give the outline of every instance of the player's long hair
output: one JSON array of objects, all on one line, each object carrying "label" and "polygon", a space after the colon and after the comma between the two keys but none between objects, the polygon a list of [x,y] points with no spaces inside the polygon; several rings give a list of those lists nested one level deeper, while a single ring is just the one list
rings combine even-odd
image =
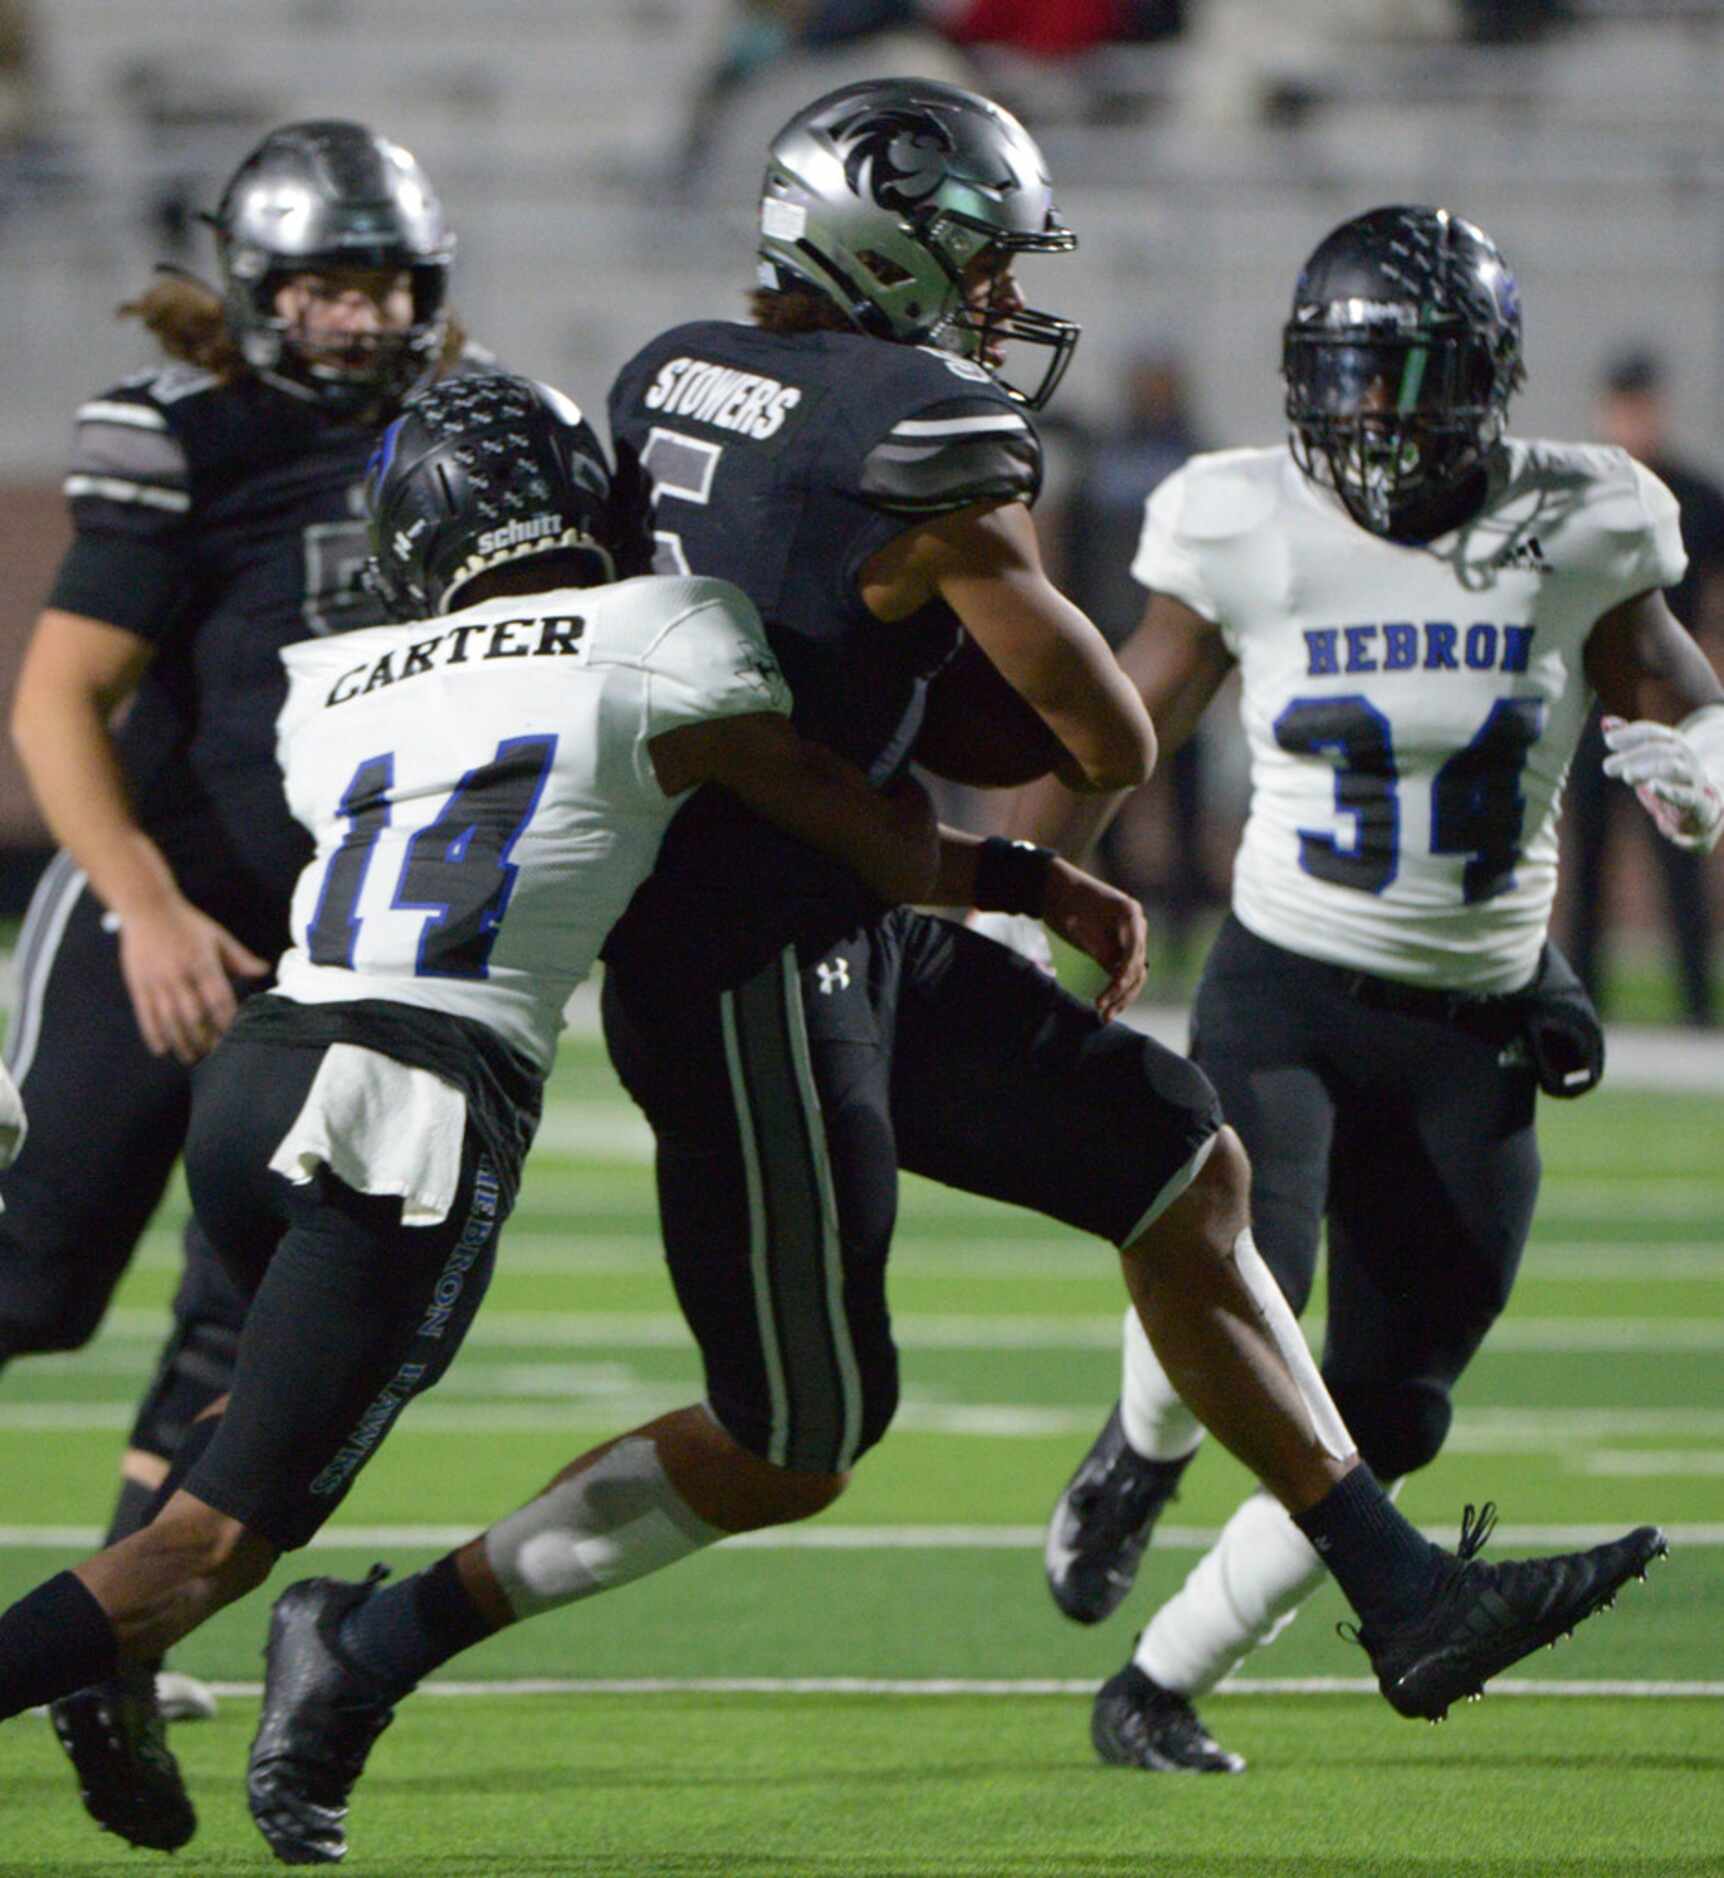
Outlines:
[{"label": "player's long hair", "polygon": [[[245,373],[247,366],[229,330],[218,293],[194,276],[166,269],[137,297],[116,308],[117,317],[139,319],[168,357],[229,379]],[[457,318],[450,317],[441,358],[446,367],[460,358],[467,334]]]},{"label": "player's long hair", "polygon": [[749,307],[752,323],[762,331],[775,334],[792,334],[822,331],[856,332],[858,328],[836,303],[818,292],[796,288],[784,290],[756,288],[749,295]]}]

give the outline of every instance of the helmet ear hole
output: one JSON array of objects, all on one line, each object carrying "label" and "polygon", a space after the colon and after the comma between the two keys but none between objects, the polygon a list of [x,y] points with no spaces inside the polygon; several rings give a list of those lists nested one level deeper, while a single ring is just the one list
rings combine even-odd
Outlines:
[{"label": "helmet ear hole", "polygon": [[857,259],[882,287],[891,288],[909,285],[914,278],[910,271],[890,258],[873,249],[865,249],[858,252]]}]

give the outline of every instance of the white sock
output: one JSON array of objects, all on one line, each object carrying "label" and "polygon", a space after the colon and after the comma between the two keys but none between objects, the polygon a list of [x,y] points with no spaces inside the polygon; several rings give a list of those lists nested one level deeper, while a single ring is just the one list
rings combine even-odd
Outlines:
[{"label": "white sock", "polygon": [[1161,1687],[1193,1696],[1207,1692],[1255,1648],[1268,1644],[1292,1619],[1298,1606],[1327,1575],[1318,1555],[1274,1497],[1261,1490],[1245,1500],[1186,1579],[1181,1589],[1155,1613],[1138,1640],[1133,1661]]},{"label": "white sock", "polygon": [[[1133,1661],[1160,1686],[1187,1695],[1202,1695],[1227,1675],[1253,1650],[1268,1645],[1292,1622],[1299,1606],[1325,1579],[1328,1570],[1280,1503],[1261,1489],[1242,1503],[1175,1595],[1157,1611],[1138,1639]],[[1391,1498],[1398,1496],[1402,1482],[1398,1479],[1386,1488]]]},{"label": "white sock", "polygon": [[1195,1452],[1206,1431],[1172,1386],[1156,1356],[1134,1308],[1127,1308],[1124,1320],[1123,1373],[1120,1406],[1122,1428],[1129,1445],[1139,1454],[1152,1460],[1179,1460]]},{"label": "white sock", "polygon": [[485,1535],[486,1556],[516,1615],[523,1618],[646,1576],[728,1536],[691,1511],[662,1469],[654,1443],[639,1435],[619,1440],[590,1469],[562,1482],[493,1527]]}]

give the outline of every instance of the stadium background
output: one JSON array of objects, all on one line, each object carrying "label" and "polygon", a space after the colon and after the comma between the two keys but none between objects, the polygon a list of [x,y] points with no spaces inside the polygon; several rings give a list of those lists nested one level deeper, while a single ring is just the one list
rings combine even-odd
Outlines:
[{"label": "stadium background", "polygon": [[[162,259],[209,273],[210,245],[194,214],[268,125],[307,115],[358,116],[408,144],[429,168],[461,237],[454,296],[472,331],[507,361],[599,406],[615,366],[649,333],[681,318],[737,311],[750,280],[754,198],[764,138],[819,90],[894,68],[969,81],[1017,106],[1047,148],[1079,255],[1025,270],[1032,298],[1082,320],[1086,335],[1050,423],[1050,514],[1080,441],[1116,422],[1127,361],[1149,348],[1180,356],[1205,442],[1220,446],[1278,436],[1277,333],[1297,263],[1327,226],[1383,199],[1440,200],[1494,232],[1522,278],[1530,377],[1515,414],[1523,433],[1585,437],[1600,362],[1629,342],[1654,347],[1670,364],[1679,448],[1701,466],[1724,470],[1724,10],[1717,0],[931,0],[491,0],[481,9],[441,0],[0,0],[0,687],[4,687],[65,536],[58,485],[75,404],[152,354],[112,313]],[[42,835],[8,750],[0,747],[0,912],[17,911],[42,858]],[[1238,746],[1216,713],[1206,781],[1211,872],[1223,879],[1241,784]],[[1645,852],[1629,844],[1614,891],[1628,925],[1657,922]],[[799,51],[781,23],[800,16],[812,37],[918,11],[927,22]],[[1046,55],[1106,12],[1157,36]],[[959,47],[950,35],[964,19],[993,40]],[[746,78],[719,94],[712,78],[726,68]]]},{"label": "stadium background", "polygon": [[[1408,1511],[1451,1543],[1462,1496],[1503,1502],[1501,1549],[1555,1547],[1654,1516],[1677,1538],[1670,1572],[1517,1686],[1568,1698],[1502,1696],[1439,1732],[1389,1722],[1333,1636],[1333,1593],[1206,1715],[1254,1764],[1242,1783],[1090,1779],[1086,1692],[1120,1660],[1130,1619],[1090,1634],[1054,1620],[1039,1578],[1038,1522],[1112,1393],[1118,1282],[1095,1248],[1025,1216],[909,1182],[893,1282],[909,1392],[899,1427],[834,1515],[494,1642],[457,1668],[489,1693],[413,1706],[362,1792],[355,1871],[798,1878],[1330,1874],[1343,1878],[1717,1873],[1724,1836],[1724,1526],[1718,1524],[1724,1283],[1712,1040],[1621,1034],[1605,1091],[1546,1111],[1546,1195],[1515,1308],[1465,1382],[1452,1452],[1407,1488]],[[269,124],[312,114],[362,117],[417,151],[461,231],[455,298],[473,330],[511,362],[598,406],[617,362],[660,325],[742,305],[762,140],[818,90],[885,68],[962,75],[1018,105],[1046,146],[1083,248],[1029,287],[1087,327],[1053,435],[1057,470],[1079,426],[1108,427],[1127,359],[1148,344],[1184,354],[1208,441],[1258,442],[1278,435],[1277,335],[1296,262],[1332,222],[1392,197],[1442,200],[1490,227],[1522,276],[1532,377],[1516,416],[1527,433],[1585,435],[1598,362],[1631,339],[1669,358],[1684,451],[1724,472],[1724,8],[1713,1],[1186,0],[1183,34],[1057,60],[901,36],[765,65],[720,114],[697,163],[686,158],[692,103],[736,32],[733,0],[152,0],[0,0],[0,690],[65,539],[59,482],[74,406],[151,354],[111,313],[163,258],[208,271],[208,243],[187,219]],[[454,1377],[404,1425],[306,1568],[356,1575],[379,1555],[407,1570],[533,1488],[576,1447],[689,1397],[694,1367],[658,1261],[646,1138],[604,1062],[582,1002],[492,1299]],[[178,1271],[179,1194],[157,1220],[100,1340],[85,1353],[18,1365],[0,1401],[0,1603],[89,1544]],[[204,1874],[268,1870],[234,1780],[252,1724],[261,1602],[249,1599],[191,1642],[180,1661],[228,1690],[218,1723],[178,1735],[205,1824],[189,1868]],[[47,1729],[24,1721],[7,1730],[0,1875],[119,1870],[76,1807]],[[1172,1588],[1240,1490],[1238,1469],[1210,1456],[1151,1557],[1137,1615]],[[41,835],[0,748],[0,911],[30,876]],[[1491,15],[1569,21],[1510,44],[1476,44]],[[1225,843],[1228,773],[1216,765],[1215,828]],[[1642,917],[1645,881],[1628,878],[1622,905]]]}]

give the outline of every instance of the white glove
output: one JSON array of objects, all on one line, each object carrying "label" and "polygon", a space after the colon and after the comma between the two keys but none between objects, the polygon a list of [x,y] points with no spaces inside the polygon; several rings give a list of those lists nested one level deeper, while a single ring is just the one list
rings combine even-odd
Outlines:
[{"label": "white glove", "polygon": [[1607,715],[1601,722],[1609,754],[1602,770],[1632,786],[1663,836],[1682,848],[1710,853],[1724,831],[1724,704],[1703,707],[1674,727],[1646,720],[1628,721]]},{"label": "white glove", "polygon": [[8,1071],[0,1065],[0,1169],[10,1166],[23,1146],[27,1130],[26,1118],[22,1098]]},{"label": "white glove", "polygon": [[1047,930],[1041,921],[1028,914],[973,910],[968,913],[966,921],[970,928],[1016,952],[1051,976],[1056,972]]}]

